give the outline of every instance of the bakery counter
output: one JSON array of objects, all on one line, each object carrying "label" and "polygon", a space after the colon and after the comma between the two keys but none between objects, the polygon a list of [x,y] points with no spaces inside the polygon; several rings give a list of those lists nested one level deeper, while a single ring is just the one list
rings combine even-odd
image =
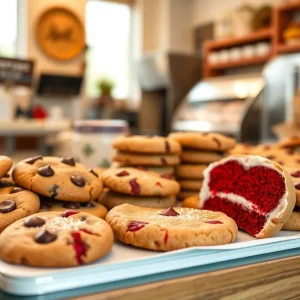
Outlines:
[{"label": "bakery counter", "polygon": [[102,287],[98,285],[87,288],[70,290],[63,292],[49,294],[42,296],[18,297],[0,292],[0,298],[4,300],[17,299],[25,300],[30,299],[35,300],[42,299],[46,300],[51,299],[65,299],[70,298],[80,300],[121,299],[167,299],[173,298],[182,299],[221,299],[250,299],[255,296],[255,299],[297,299],[300,295],[300,291],[297,285],[300,279],[300,255],[277,259],[252,264],[199,274],[202,268],[189,269],[185,274],[171,274],[176,279],[162,280],[147,277],[116,282],[107,287],[108,291],[103,291]]}]

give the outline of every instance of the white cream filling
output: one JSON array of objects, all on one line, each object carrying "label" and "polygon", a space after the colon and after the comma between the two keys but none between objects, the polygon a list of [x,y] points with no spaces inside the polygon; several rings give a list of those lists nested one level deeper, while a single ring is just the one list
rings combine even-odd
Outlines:
[{"label": "white cream filling", "polygon": [[[220,162],[216,162],[210,164],[203,173],[204,178],[202,188],[200,191],[200,203],[199,207],[202,208],[205,202],[210,198],[215,196],[227,199],[232,202],[241,205],[245,208],[249,210],[254,210],[258,209],[258,206],[252,203],[245,198],[241,196],[236,195],[232,193],[227,194],[227,193],[220,192],[216,194],[212,194],[209,189],[208,184],[210,180],[210,171],[220,164]],[[233,157],[229,157],[222,160],[222,165],[231,160],[238,161],[243,167],[245,171],[252,167],[259,166],[265,166],[266,162],[268,164],[267,167],[276,170],[283,178],[285,182],[285,186],[287,185],[284,177],[272,163],[268,163],[270,161],[260,156],[253,156],[249,155],[247,156]],[[271,223],[273,219],[277,217],[285,210],[288,205],[286,199],[288,196],[288,192],[287,189],[283,196],[279,201],[278,206],[272,211],[266,215],[266,221],[263,227],[267,227]]]}]

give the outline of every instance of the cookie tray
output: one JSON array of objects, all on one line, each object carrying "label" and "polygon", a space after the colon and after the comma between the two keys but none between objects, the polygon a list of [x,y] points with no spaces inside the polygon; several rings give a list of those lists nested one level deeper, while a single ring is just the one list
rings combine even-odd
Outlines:
[{"label": "cookie tray", "polygon": [[37,268],[13,265],[0,261],[0,286],[2,290],[8,293],[16,295],[39,295],[95,285],[101,286],[103,290],[111,289],[112,284],[125,280],[131,283],[126,286],[137,284],[141,277],[155,275],[156,279],[165,274],[172,274],[174,275],[164,276],[164,280],[175,276],[173,270],[178,274],[183,271],[199,266],[198,273],[204,272],[210,265],[214,265],[214,270],[221,269],[226,265],[226,268],[238,265],[262,261],[259,257],[263,256],[264,260],[269,259],[300,254],[300,234],[296,232],[281,231],[276,237],[266,239],[258,240],[251,237],[245,233],[239,232],[238,238],[235,243],[228,245],[209,247],[196,247],[164,253],[139,249],[116,242],[111,252],[105,257],[92,264],[71,268]]}]

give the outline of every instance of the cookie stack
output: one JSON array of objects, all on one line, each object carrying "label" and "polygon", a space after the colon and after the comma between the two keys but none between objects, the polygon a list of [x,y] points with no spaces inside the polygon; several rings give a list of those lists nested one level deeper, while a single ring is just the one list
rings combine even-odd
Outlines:
[{"label": "cookie stack", "polygon": [[143,136],[127,136],[116,139],[113,144],[113,147],[117,150],[113,157],[113,161],[118,163],[118,167],[132,167],[144,170],[149,170],[157,172],[163,177],[168,178],[172,178],[174,173],[174,167],[180,163],[180,158],[181,148],[180,144],[176,141],[168,138],[156,136],[151,137]]},{"label": "cookie stack", "polygon": [[12,174],[14,182],[21,188],[34,192],[40,197],[40,211],[64,211],[68,209],[80,212],[87,212],[101,218],[105,218],[107,210],[104,206],[96,202],[98,200],[103,189],[103,184],[97,173],[93,169],[88,169],[81,164],[75,162],[72,157],[67,157],[63,158],[36,156],[19,162],[15,167]]},{"label": "cookie stack", "polygon": [[104,192],[100,200],[101,203],[105,205],[109,210],[116,206],[127,203],[137,206],[160,208],[165,208],[176,205],[176,196],[179,192],[180,188],[179,184],[174,180],[162,178],[158,173],[148,171],[144,171],[133,168],[112,168],[103,172],[101,175],[104,185],[109,191]]},{"label": "cookie stack", "polygon": [[202,185],[203,173],[208,164],[219,160],[228,156],[228,151],[234,147],[237,142],[233,139],[220,134],[211,133],[185,132],[171,133],[168,138],[178,141],[182,145],[181,165],[177,166],[175,172],[176,179],[177,179],[181,186],[181,191],[179,195],[179,199],[183,199],[198,194]]}]

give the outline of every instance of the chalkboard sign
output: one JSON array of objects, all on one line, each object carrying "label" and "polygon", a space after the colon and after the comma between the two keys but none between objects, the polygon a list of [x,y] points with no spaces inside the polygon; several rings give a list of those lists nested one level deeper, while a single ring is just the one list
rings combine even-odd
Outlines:
[{"label": "chalkboard sign", "polygon": [[61,96],[66,97],[79,95],[83,79],[83,77],[81,76],[59,75],[55,74],[41,74],[38,86],[37,93],[38,95],[48,97]]},{"label": "chalkboard sign", "polygon": [[30,60],[12,59],[8,58],[0,57],[0,83],[7,82],[12,83],[16,85],[20,85],[31,86],[32,84],[33,76],[33,72],[34,62]]}]

